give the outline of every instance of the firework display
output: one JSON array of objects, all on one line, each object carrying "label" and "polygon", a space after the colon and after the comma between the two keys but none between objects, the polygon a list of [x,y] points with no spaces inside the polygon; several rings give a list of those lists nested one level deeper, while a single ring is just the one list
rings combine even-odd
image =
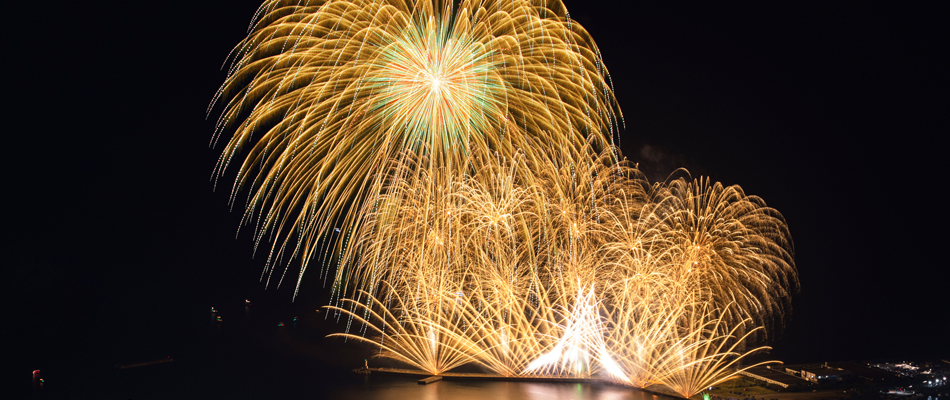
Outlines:
[{"label": "firework display", "polygon": [[664,386],[685,397],[737,375],[742,358],[768,347],[753,347],[779,328],[797,284],[791,238],[782,215],[742,189],[685,174],[652,184],[631,164],[622,160],[612,140],[622,118],[595,43],[559,1],[494,1],[334,0],[328,1],[267,1],[259,9],[247,38],[235,48],[232,69],[214,100],[225,104],[214,141],[226,130],[234,130],[219,160],[216,176],[238,163],[232,201],[242,189],[250,190],[243,222],[254,225],[256,244],[270,244],[264,274],[269,282],[278,265],[301,263],[296,285],[314,259],[332,283],[332,312],[348,321],[346,331],[334,335],[373,344],[382,356],[436,375],[473,364],[502,376],[601,377],[636,387]]},{"label": "firework display", "polygon": [[[360,223],[361,215],[376,206],[376,198],[388,185],[417,180],[421,174],[456,173],[478,169],[470,157],[487,154],[509,158],[519,153],[536,161],[555,149],[570,159],[582,157],[585,146],[607,147],[619,120],[619,111],[596,47],[581,26],[570,21],[562,4],[519,1],[355,1],[268,1],[261,6],[249,36],[233,50],[234,63],[213,104],[225,102],[214,141],[228,128],[234,131],[218,162],[218,175],[228,168],[238,153],[248,152],[238,166],[233,194],[250,187],[244,222],[255,225],[258,244],[270,239],[268,278],[281,259],[301,259],[305,270],[311,258],[320,257],[320,238],[339,227],[347,237]],[[347,245],[346,239],[337,242],[337,253]],[[389,174],[393,161],[401,175]],[[412,169],[397,165],[411,162]]]}]

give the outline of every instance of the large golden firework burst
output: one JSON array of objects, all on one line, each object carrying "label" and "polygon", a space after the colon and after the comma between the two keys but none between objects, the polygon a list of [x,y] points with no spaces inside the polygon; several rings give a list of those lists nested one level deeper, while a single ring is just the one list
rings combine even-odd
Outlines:
[{"label": "large golden firework burst", "polygon": [[[472,155],[493,154],[508,158],[521,151],[528,159],[541,159],[549,151],[564,152],[570,160],[581,156],[586,145],[607,148],[621,117],[595,43],[581,26],[571,21],[560,1],[452,1],[346,0],[342,1],[267,1],[260,7],[250,35],[235,48],[233,64],[213,103],[225,103],[214,141],[226,130],[234,131],[219,160],[217,172],[220,176],[234,162],[239,164],[232,196],[245,187],[250,189],[244,221],[256,225],[256,241],[272,240],[266,271],[272,271],[279,260],[302,259],[301,275],[325,234],[335,227],[343,227],[344,239],[337,241],[338,251],[343,249],[362,212],[375,206],[375,199],[392,180],[415,181],[424,170],[428,174],[478,170]],[[393,161],[402,161],[408,156],[425,156],[399,177],[386,173]]]}]

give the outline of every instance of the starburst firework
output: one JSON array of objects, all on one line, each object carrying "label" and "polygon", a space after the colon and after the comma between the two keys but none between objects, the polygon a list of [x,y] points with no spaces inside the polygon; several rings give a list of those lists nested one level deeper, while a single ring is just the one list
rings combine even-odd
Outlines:
[{"label": "starburst firework", "polygon": [[[346,237],[360,222],[360,215],[376,205],[376,197],[395,180],[415,181],[422,173],[456,173],[479,169],[472,157],[483,153],[510,157],[519,152],[535,160],[554,150],[565,153],[570,160],[581,157],[588,144],[605,149],[619,120],[619,112],[596,47],[582,26],[571,22],[561,2],[538,3],[524,0],[443,2],[439,1],[356,0],[303,2],[269,1],[261,6],[249,36],[236,47],[234,63],[212,106],[220,100],[225,103],[214,141],[225,129],[235,130],[218,161],[217,173],[222,175],[240,153],[247,152],[237,171],[233,197],[246,186],[250,188],[244,220],[256,224],[256,242],[272,240],[266,271],[268,277],[279,260],[302,259],[301,275],[320,246],[322,238],[335,226],[342,226]],[[405,162],[408,156],[422,160],[398,177],[387,172],[393,163]],[[346,247],[346,238],[337,242],[337,253]]]}]

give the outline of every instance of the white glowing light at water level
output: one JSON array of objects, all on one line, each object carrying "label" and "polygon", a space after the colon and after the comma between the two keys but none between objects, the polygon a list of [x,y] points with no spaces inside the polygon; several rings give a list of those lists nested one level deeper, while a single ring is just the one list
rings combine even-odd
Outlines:
[{"label": "white glowing light at water level", "polygon": [[[598,311],[598,302],[592,286],[585,295],[583,287],[579,287],[575,298],[574,309],[567,317],[567,323],[563,328],[563,333],[553,350],[540,356],[529,364],[523,373],[551,373],[557,371],[569,371],[577,375],[590,375],[590,358],[596,358],[607,370],[611,374],[626,382],[626,375],[612,359],[608,353],[603,338],[603,323]],[[598,355],[592,355],[588,349],[595,349]]]},{"label": "white glowing light at water level", "polygon": [[[626,373],[612,358],[603,339],[603,321],[598,312],[598,303],[593,286],[585,295],[583,288],[579,288],[575,301],[574,310],[567,319],[568,323],[564,328],[564,333],[553,350],[540,356],[529,364],[524,373],[551,373],[559,367],[563,371],[571,371],[577,375],[590,374],[590,358],[596,359],[600,364],[611,376],[625,383],[630,383]],[[587,349],[594,349],[594,355]]]}]

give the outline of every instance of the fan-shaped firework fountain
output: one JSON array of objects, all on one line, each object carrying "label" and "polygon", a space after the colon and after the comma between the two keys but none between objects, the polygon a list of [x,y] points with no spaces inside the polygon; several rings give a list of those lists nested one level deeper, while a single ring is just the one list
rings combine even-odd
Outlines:
[{"label": "fan-shaped firework fountain", "polygon": [[740,188],[687,177],[650,185],[637,169],[620,160],[612,141],[621,116],[595,44],[559,1],[269,1],[260,7],[248,37],[235,48],[233,66],[215,100],[225,103],[215,136],[234,130],[218,162],[217,176],[242,154],[232,195],[250,189],[244,220],[256,226],[256,244],[271,243],[264,275],[270,280],[276,266],[300,259],[297,288],[309,262],[318,260],[326,272],[335,265],[332,309],[362,327],[338,335],[378,345],[380,354],[436,375],[465,364],[477,364],[504,376],[586,377],[598,373],[618,382],[640,387],[663,384],[686,397],[737,374],[736,363],[750,352],[745,341],[780,320],[797,285],[790,235],[780,214]]}]

